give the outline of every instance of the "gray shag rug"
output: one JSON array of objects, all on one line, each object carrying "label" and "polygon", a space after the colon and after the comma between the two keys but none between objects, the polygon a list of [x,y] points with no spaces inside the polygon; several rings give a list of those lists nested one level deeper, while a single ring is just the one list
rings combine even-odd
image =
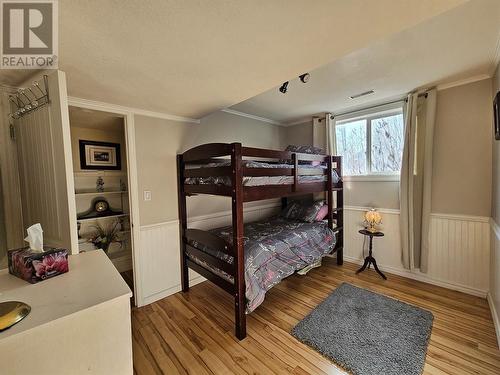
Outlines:
[{"label": "gray shag rug", "polygon": [[356,375],[389,374],[422,374],[428,343],[432,328],[433,316],[431,312],[422,309],[346,283],[343,283],[307,316],[293,328],[292,335],[302,342],[312,347],[344,369]]}]

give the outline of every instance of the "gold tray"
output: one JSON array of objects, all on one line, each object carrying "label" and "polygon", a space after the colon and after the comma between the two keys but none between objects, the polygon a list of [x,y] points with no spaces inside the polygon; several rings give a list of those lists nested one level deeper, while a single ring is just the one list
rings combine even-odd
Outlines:
[{"label": "gold tray", "polygon": [[7,329],[14,325],[23,319],[29,314],[31,310],[30,306],[22,302],[16,301],[9,301],[7,302],[0,302],[0,331]]}]

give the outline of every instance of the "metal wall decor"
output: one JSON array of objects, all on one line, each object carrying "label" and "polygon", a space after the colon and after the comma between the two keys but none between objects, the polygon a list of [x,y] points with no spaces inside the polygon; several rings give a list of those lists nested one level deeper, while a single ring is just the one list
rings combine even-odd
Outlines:
[{"label": "metal wall decor", "polygon": [[50,103],[48,83],[47,75],[44,74],[42,84],[35,80],[31,87],[17,89],[17,93],[9,95],[9,101],[11,105],[11,111],[10,116],[15,119],[20,118],[45,105]]}]

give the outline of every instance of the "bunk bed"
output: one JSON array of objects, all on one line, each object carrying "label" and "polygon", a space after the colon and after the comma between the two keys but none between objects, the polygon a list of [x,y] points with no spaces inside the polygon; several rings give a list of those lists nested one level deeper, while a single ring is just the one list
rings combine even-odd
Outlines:
[{"label": "bunk bed", "polygon": [[[262,222],[243,225],[243,203],[265,199],[282,198],[282,204],[285,208],[289,197],[309,195],[316,193],[326,192],[327,220],[307,225],[296,224],[293,228],[298,228],[302,231],[310,231],[320,239],[315,242],[307,240],[311,250],[320,249],[323,255],[336,252],[338,265],[343,264],[343,191],[341,157],[321,154],[314,154],[245,147],[238,143],[211,143],[195,147],[177,156],[178,190],[178,204],[180,227],[181,286],[184,293],[189,290],[188,268],[194,270],[233,296],[235,305],[235,334],[241,341],[246,335],[246,312],[252,311],[247,308],[245,269],[245,253],[250,250],[248,240],[259,240],[259,230],[268,230],[276,226],[286,227],[290,225],[281,217]],[[232,226],[208,231],[187,228],[186,196],[203,194],[230,197],[232,204]],[[311,259],[317,259],[318,254],[310,255]],[[264,298],[260,295],[254,306]]]}]

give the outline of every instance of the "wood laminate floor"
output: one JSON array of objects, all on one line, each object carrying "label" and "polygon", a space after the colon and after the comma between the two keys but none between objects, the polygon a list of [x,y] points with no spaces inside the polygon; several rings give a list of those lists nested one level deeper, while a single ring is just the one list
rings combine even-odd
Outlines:
[{"label": "wood laminate floor", "polygon": [[178,293],[143,308],[134,308],[132,314],[134,374],[244,374],[253,373],[266,374],[281,373],[304,374],[336,374],[342,372],[327,359],[292,337],[289,333],[292,327],[305,316],[344,281],[432,311],[435,318],[424,370],[424,374],[500,374],[500,353],[497,346],[494,327],[487,300],[389,274],[387,281],[382,280],[372,269],[355,276],[355,270],[360,266],[347,263],[340,267],[336,265],[334,259],[326,258],[323,266],[312,271],[305,277],[293,275],[269,291],[263,304],[247,318],[248,337],[240,342],[233,335],[233,299],[208,281],[192,287],[187,294]]}]

